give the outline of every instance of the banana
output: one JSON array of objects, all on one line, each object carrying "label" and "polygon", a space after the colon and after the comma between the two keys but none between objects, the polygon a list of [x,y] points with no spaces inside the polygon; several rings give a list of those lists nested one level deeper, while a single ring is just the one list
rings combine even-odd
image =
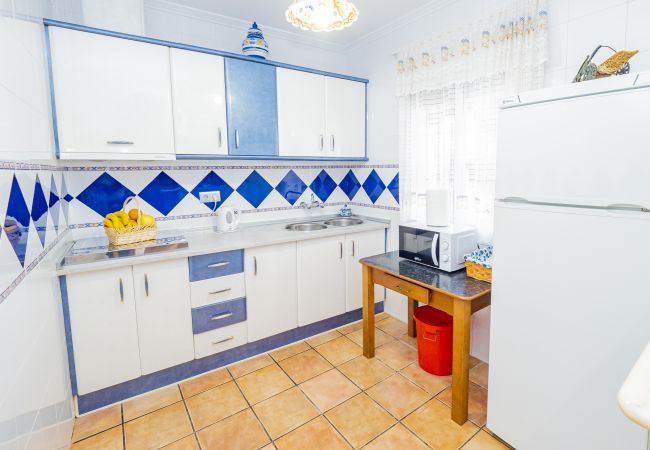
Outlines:
[{"label": "banana", "polygon": [[111,220],[108,217],[103,220],[103,225],[108,228],[113,228],[113,224]]}]

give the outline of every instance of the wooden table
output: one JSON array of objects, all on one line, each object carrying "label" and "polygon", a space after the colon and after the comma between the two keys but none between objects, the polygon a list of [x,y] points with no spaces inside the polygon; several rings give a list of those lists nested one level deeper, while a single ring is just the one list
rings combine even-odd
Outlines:
[{"label": "wooden table", "polygon": [[453,316],[452,407],[451,417],[458,424],[464,424],[468,418],[470,329],[471,314],[490,305],[491,295],[491,284],[467,277],[465,270],[449,273],[400,258],[399,252],[395,251],[361,259],[363,279],[363,354],[368,358],[374,357],[375,349],[374,284],[378,284],[408,297],[408,336],[416,336],[415,323],[412,315],[420,302],[445,312]]}]

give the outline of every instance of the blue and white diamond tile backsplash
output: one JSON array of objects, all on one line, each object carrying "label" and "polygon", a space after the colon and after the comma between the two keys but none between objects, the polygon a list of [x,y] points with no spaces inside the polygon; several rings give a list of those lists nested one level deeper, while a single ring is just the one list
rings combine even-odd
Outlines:
[{"label": "blue and white diamond tile backsplash", "polygon": [[66,168],[65,174],[72,196],[70,222],[76,226],[88,226],[100,223],[103,216],[110,212],[121,209],[124,198],[137,194],[144,210],[161,220],[182,219],[209,216],[215,206],[211,203],[203,204],[199,202],[200,192],[219,191],[222,199],[215,207],[226,205],[237,207],[246,213],[288,210],[298,208],[301,201],[310,202],[312,194],[327,205],[350,204],[394,210],[399,209],[398,165],[361,165],[339,166],[311,165],[297,166],[197,166],[141,166],[103,167],[87,166]]}]

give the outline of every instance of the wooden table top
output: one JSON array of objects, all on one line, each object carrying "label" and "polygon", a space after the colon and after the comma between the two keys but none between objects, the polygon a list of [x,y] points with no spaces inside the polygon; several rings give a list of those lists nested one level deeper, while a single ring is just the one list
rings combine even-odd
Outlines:
[{"label": "wooden table top", "polygon": [[401,258],[400,259],[398,250],[361,259],[360,263],[379,269],[410,281],[427,288],[443,292],[457,298],[472,300],[491,292],[491,284],[468,277],[464,269],[451,273]]}]

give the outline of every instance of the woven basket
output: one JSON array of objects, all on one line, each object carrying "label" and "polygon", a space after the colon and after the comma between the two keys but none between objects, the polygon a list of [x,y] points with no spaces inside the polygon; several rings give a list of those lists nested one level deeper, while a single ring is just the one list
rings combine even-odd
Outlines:
[{"label": "woven basket", "polygon": [[467,275],[468,276],[482,281],[491,282],[492,278],[492,269],[480,265],[471,261],[466,260],[465,264]]},{"label": "woven basket", "polygon": [[104,227],[110,246],[120,246],[142,242],[156,239],[157,225],[141,225],[141,219],[142,213],[139,201],[136,197],[131,196],[126,198],[123,204],[122,210],[126,213],[127,204],[132,200],[134,200],[137,206],[138,212],[137,226],[125,228],[112,228]]}]

